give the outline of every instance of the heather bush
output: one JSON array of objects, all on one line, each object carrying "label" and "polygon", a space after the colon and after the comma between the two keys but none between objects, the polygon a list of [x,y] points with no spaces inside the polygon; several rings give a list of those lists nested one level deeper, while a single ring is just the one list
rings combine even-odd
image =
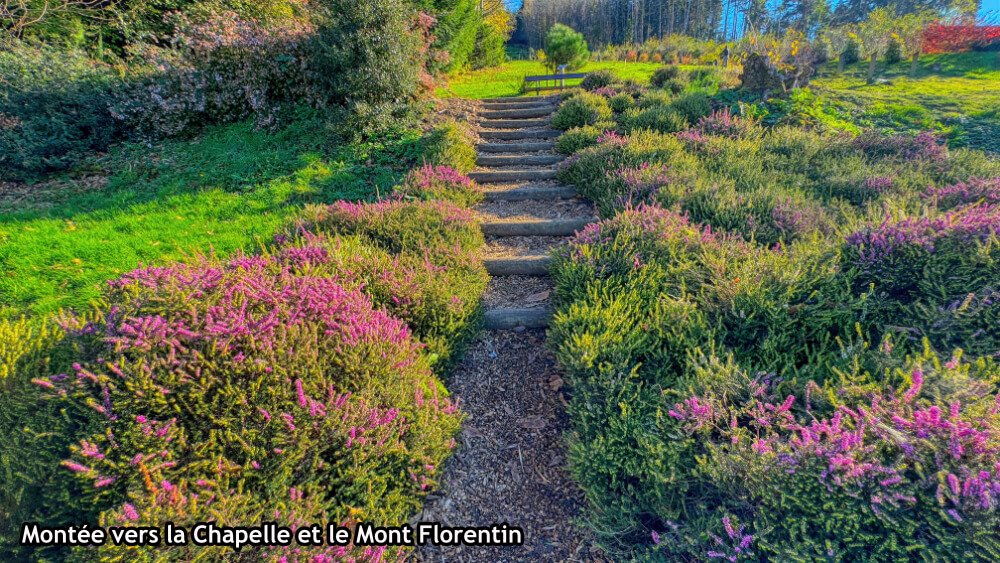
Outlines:
[{"label": "heather bush", "polygon": [[444,264],[459,257],[457,253],[473,253],[479,250],[483,243],[481,231],[472,211],[446,201],[409,202],[400,200],[385,200],[371,204],[339,201],[327,207],[316,208],[305,214],[305,220],[300,222],[296,230],[301,231],[362,236],[373,244],[394,253],[413,253],[425,256],[434,263]]},{"label": "heather bush", "polygon": [[1000,176],[991,179],[977,178],[972,178],[965,182],[938,187],[932,187],[926,190],[923,195],[934,202],[939,209],[950,210],[964,205],[977,203],[1000,204]]},{"label": "heather bush", "polygon": [[560,135],[556,142],[556,151],[565,155],[571,155],[585,148],[596,145],[599,137],[603,134],[603,130],[591,125],[580,127],[575,127]]},{"label": "heather bush", "polygon": [[461,173],[467,173],[475,167],[476,159],[475,144],[471,132],[468,127],[454,120],[449,120],[436,125],[423,137],[421,153],[423,161],[430,165],[450,167]]},{"label": "heather bush", "polygon": [[[1000,352],[997,271],[996,162],[976,151],[946,150],[934,136],[853,135],[830,128],[792,127],[780,120],[758,120],[756,108],[713,110],[708,95],[697,91],[677,96],[654,90],[618,117],[622,132],[605,133],[560,165],[559,177],[595,203],[605,220],[578,233],[554,258],[555,313],[549,339],[571,387],[569,464],[591,507],[587,517],[610,557],[625,560],[728,560],[988,559],[998,545],[995,481],[998,367],[992,361]],[[666,115],[686,123],[695,125],[674,130]],[[695,78],[711,90],[712,74]]]},{"label": "heather bush", "polygon": [[94,412],[85,406],[66,406],[44,400],[40,393],[39,381],[50,375],[68,369],[75,356],[75,351],[64,342],[64,328],[53,319],[22,319],[0,321],[0,430],[6,438],[0,443],[0,471],[5,476],[0,482],[0,558],[7,560],[27,560],[44,554],[58,559],[62,557],[60,549],[35,550],[18,546],[18,536],[22,522],[43,521],[57,526],[96,520],[97,508],[83,497],[81,484],[65,479],[65,470],[58,465],[69,454],[74,431],[86,427],[93,417],[87,415]]},{"label": "heather bush", "polygon": [[[97,349],[98,360],[82,359],[68,375],[43,379],[38,385],[52,390],[54,399],[91,407],[102,421],[95,432],[83,435],[63,469],[84,484],[84,495],[103,511],[102,521],[154,526],[170,519],[183,526],[212,513],[220,525],[256,524],[261,512],[278,510],[278,520],[289,519],[299,506],[327,521],[346,523],[361,520],[400,525],[415,511],[453,445],[460,416],[403,322],[373,308],[369,298],[335,278],[312,276],[309,269],[324,262],[323,254],[307,247],[300,252],[274,257],[238,257],[223,263],[208,261],[137,270],[112,283],[109,299],[114,305],[104,319],[73,337]],[[377,560],[379,556],[361,548],[328,549],[327,554]],[[121,556],[122,547],[106,546],[101,557]],[[220,500],[237,489],[237,502]]]},{"label": "heather bush", "polygon": [[689,122],[694,123],[710,114],[712,110],[709,96],[702,92],[691,92],[679,96],[671,102],[670,108]]},{"label": "heather bush", "polygon": [[689,122],[682,114],[667,106],[656,106],[646,109],[635,109],[626,111],[622,116],[623,127],[626,131],[649,130],[664,133],[675,133],[688,128]]},{"label": "heather bush", "polygon": [[619,81],[618,77],[611,70],[599,70],[588,73],[586,77],[581,81],[580,86],[584,90],[593,92],[593,91],[610,86]]},{"label": "heather bush", "polygon": [[663,88],[671,81],[680,78],[680,70],[678,67],[671,65],[666,65],[655,70],[650,80],[650,85],[656,88]]},{"label": "heather bush", "polygon": [[636,101],[633,95],[629,93],[620,93],[614,95],[609,98],[609,105],[615,114],[620,114],[636,106]]},{"label": "heather bush", "polygon": [[573,128],[596,124],[597,122],[611,120],[613,113],[606,98],[592,93],[582,92],[564,101],[553,116],[551,122],[552,127],[564,131]]},{"label": "heather bush", "polygon": [[[972,558],[985,560],[1000,544],[996,496],[998,472],[996,365],[982,360],[969,363],[957,356],[944,364],[932,354],[886,371],[892,383],[870,397],[829,404],[821,396],[787,397],[774,389],[773,378],[738,372],[727,374],[731,382],[720,388],[708,383],[706,391],[677,402],[668,415],[680,421],[699,461],[694,484],[689,485],[725,512],[739,516],[758,556],[769,559],[909,559],[915,557],[934,559]],[[653,531],[672,525],[663,521]],[[864,374],[876,380],[885,374]]]},{"label": "heather bush", "polygon": [[461,174],[454,169],[444,166],[434,166],[427,164],[410,172],[393,192],[397,195],[406,199],[429,200],[440,200],[449,201],[461,206],[470,207],[483,200],[483,190],[467,176]]}]

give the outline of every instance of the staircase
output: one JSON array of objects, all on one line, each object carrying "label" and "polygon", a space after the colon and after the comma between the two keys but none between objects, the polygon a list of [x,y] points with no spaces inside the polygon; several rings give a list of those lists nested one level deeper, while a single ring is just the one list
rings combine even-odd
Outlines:
[{"label": "staircase", "polygon": [[485,298],[487,330],[546,328],[551,316],[550,299],[552,284],[548,274],[551,250],[588,224],[596,220],[590,205],[578,198],[574,188],[558,184],[556,167],[563,157],[554,152],[554,142],[560,133],[549,126],[549,120],[558,105],[558,97],[518,97],[489,100],[483,103],[479,115],[479,137],[485,141],[479,145],[478,168],[469,175],[484,187],[487,199],[476,208],[487,240],[487,251],[484,262],[492,278]]}]

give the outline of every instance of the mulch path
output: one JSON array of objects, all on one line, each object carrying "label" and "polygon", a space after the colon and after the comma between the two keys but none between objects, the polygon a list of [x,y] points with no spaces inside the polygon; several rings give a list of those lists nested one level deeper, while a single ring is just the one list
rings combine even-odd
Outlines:
[{"label": "mulch path", "polygon": [[588,533],[573,521],[580,517],[585,499],[566,471],[564,435],[568,425],[564,410],[563,381],[552,353],[545,346],[543,331],[486,332],[473,344],[447,384],[468,416],[459,439],[459,447],[446,466],[439,491],[429,498],[418,520],[439,522],[451,526],[489,526],[501,522],[524,529],[526,545],[503,547],[448,547],[426,546],[417,549],[414,559],[427,562],[516,561],[602,561],[601,553],[593,547]]}]

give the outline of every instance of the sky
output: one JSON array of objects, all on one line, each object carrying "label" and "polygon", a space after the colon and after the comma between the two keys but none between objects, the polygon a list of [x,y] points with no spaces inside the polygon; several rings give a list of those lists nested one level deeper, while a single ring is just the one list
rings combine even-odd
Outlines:
[{"label": "sky", "polygon": [[[994,19],[1000,19],[1000,0],[983,0],[982,5],[981,12],[984,16],[988,15],[992,15]],[[515,11],[521,7],[522,0],[504,0],[510,10]]]}]

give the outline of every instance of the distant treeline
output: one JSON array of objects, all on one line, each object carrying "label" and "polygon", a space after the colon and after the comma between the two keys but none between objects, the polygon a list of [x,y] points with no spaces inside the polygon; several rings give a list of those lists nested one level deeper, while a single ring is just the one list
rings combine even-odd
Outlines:
[{"label": "distant treeline", "polygon": [[731,40],[752,32],[781,34],[790,29],[813,35],[825,27],[863,22],[872,10],[881,7],[895,6],[895,13],[902,15],[922,10],[933,10],[944,15],[977,14],[982,0],[682,0],[525,0],[519,14],[519,27],[514,39],[533,48],[541,48],[545,33],[555,23],[562,23],[581,31],[592,46],[617,45],[643,42],[648,39],[673,34],[683,34],[700,39]]}]

